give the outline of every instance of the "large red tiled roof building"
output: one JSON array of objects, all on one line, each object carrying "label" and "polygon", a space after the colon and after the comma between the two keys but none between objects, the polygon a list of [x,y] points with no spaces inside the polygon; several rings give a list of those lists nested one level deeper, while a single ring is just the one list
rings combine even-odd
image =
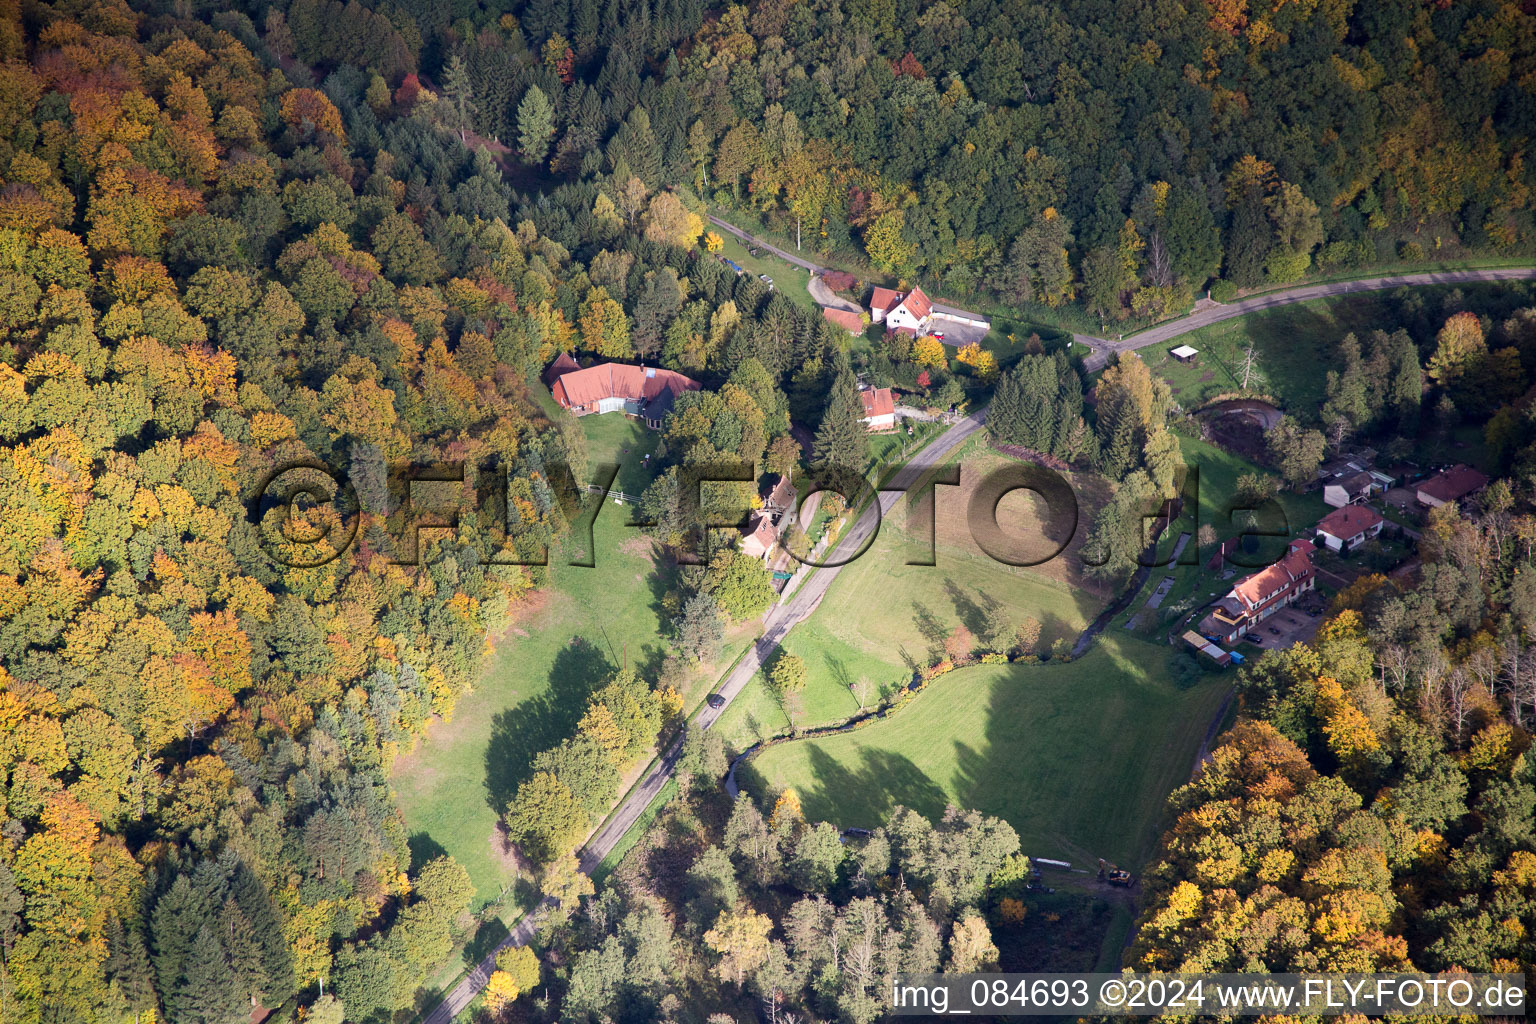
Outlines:
[{"label": "large red tiled roof building", "polygon": [[[558,404],[577,415],[599,414],[617,411],[640,419],[653,429],[659,429],[678,395],[700,389],[700,384],[685,375],[666,369],[615,363],[601,363],[582,369],[568,370],[559,374],[551,386],[551,393]],[[561,356],[551,368],[551,372],[570,356]]]}]

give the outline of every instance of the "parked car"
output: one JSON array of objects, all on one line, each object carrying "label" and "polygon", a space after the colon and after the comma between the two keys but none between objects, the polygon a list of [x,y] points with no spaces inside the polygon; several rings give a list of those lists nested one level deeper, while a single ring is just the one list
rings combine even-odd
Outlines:
[{"label": "parked car", "polygon": [[1281,635],[1280,631],[1275,627],[1268,627],[1268,632],[1273,635],[1277,636]]},{"label": "parked car", "polygon": [[710,708],[717,709],[723,708],[726,703],[725,698],[718,693],[712,693],[707,697],[706,702]]},{"label": "parked car", "polygon": [[934,332],[931,336],[937,340],[943,341],[947,335],[941,332]]}]

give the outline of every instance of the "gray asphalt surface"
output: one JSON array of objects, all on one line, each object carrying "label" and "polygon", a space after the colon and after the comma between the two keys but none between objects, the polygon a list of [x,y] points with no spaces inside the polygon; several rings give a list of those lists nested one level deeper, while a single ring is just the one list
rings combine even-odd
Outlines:
[{"label": "gray asphalt surface", "polygon": [[1169,341],[1189,332],[1221,321],[1280,306],[1313,299],[1405,286],[1476,283],[1512,280],[1536,280],[1536,266],[1436,271],[1374,277],[1355,280],[1303,286],[1255,296],[1204,310],[1148,329],[1122,341],[1115,341],[1074,333],[1075,340],[1094,349],[1083,361],[1090,372],[1103,368],[1117,352],[1134,350]]}]

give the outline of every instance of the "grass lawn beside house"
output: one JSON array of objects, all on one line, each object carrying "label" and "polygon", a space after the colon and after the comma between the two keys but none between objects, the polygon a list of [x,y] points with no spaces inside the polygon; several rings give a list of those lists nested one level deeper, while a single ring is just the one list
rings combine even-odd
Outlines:
[{"label": "grass lawn beside house", "polygon": [[948,802],[1004,817],[1019,833],[1025,854],[1069,860],[1091,868],[1098,856],[1138,869],[1154,851],[1168,793],[1189,778],[1202,738],[1226,691],[1224,676],[1207,676],[1191,690],[1179,690],[1169,681],[1171,648],[1107,634],[1081,659],[1067,664],[975,666],[942,676],[894,716],[849,732],[773,745],[754,758],[745,777],[760,798],[789,786],[798,792],[807,820],[829,819],[844,827],[879,825],[897,804],[937,817]]}]

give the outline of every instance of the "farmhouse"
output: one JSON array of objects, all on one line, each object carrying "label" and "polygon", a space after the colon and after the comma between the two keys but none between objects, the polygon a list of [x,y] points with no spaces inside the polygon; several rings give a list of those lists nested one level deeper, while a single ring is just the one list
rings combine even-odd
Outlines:
[{"label": "farmhouse", "polygon": [[1416,492],[1417,501],[1425,507],[1432,508],[1457,501],[1484,488],[1490,482],[1486,475],[1461,463],[1440,472],[1419,483]]},{"label": "farmhouse", "polygon": [[1297,600],[1302,594],[1312,591],[1315,585],[1314,569],[1311,562],[1312,543],[1304,538],[1291,541],[1285,556],[1275,563],[1239,581],[1200,623],[1200,632],[1223,643],[1233,643],[1277,611]]},{"label": "farmhouse", "polygon": [[930,326],[933,312],[932,302],[919,287],[915,287],[905,294],[889,289],[876,287],[871,298],[871,317],[874,322],[886,324],[888,330],[903,330],[914,334],[927,333]]},{"label": "farmhouse", "polygon": [[895,429],[896,419],[893,394],[891,388],[867,388],[860,391],[864,414],[862,418],[869,431],[879,431]]},{"label": "farmhouse", "polygon": [[701,388],[697,382],[680,373],[665,369],[614,363],[601,363],[587,368],[561,372],[551,386],[551,393],[558,404],[577,415],[600,414],[617,411],[642,420],[650,428],[659,430],[677,395]]},{"label": "farmhouse", "polygon": [[1351,505],[1330,513],[1319,522],[1316,529],[1317,538],[1328,548],[1336,552],[1355,546],[1379,535],[1385,523],[1384,518],[1369,506]]}]

